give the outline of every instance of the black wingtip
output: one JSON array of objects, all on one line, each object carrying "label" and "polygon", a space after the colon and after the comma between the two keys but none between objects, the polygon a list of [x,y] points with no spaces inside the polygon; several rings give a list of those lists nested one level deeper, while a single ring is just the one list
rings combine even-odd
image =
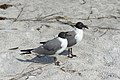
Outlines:
[{"label": "black wingtip", "polygon": [[22,52],[24,52],[19,55],[31,54],[31,51],[34,49],[29,49],[25,50],[19,50]]},{"label": "black wingtip", "polygon": [[21,52],[25,52],[21,54],[31,54],[31,51],[34,49],[28,49],[26,50],[20,50]]},{"label": "black wingtip", "polygon": [[19,55],[31,54],[31,52],[27,52],[26,53],[22,53]]},{"label": "black wingtip", "polygon": [[45,44],[47,42],[40,42],[40,44]]}]

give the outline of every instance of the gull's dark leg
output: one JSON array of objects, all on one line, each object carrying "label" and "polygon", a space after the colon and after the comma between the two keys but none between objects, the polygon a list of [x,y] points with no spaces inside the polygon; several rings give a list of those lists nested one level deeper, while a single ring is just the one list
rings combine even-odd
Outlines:
[{"label": "gull's dark leg", "polygon": [[68,51],[68,56],[69,58],[73,58],[71,51],[71,48],[69,48]]},{"label": "gull's dark leg", "polygon": [[55,64],[56,66],[60,66],[60,62],[58,61],[56,61]]},{"label": "gull's dark leg", "polygon": [[78,57],[75,55],[73,55],[72,50],[72,48],[70,48],[71,53],[72,57]]},{"label": "gull's dark leg", "polygon": [[59,62],[60,63],[61,62],[57,61],[57,59],[58,58],[54,57],[54,62],[55,60],[54,64],[58,66],[60,66]]},{"label": "gull's dark leg", "polygon": [[76,57],[76,55],[73,55],[72,50],[72,48],[71,48],[69,49],[68,50],[68,57],[71,58]]}]

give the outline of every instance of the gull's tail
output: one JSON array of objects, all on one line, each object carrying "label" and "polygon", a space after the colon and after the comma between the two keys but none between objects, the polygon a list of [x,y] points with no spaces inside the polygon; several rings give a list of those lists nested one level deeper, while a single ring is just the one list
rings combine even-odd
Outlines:
[{"label": "gull's tail", "polygon": [[25,50],[20,50],[20,51],[25,53],[21,53],[21,55],[24,54],[31,54],[31,51],[35,49],[27,49]]},{"label": "gull's tail", "polygon": [[40,42],[40,44],[45,44],[47,42]]}]

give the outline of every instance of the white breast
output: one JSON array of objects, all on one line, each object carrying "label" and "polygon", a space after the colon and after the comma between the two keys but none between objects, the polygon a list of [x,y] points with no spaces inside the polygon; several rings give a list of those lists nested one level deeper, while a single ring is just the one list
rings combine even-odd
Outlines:
[{"label": "white breast", "polygon": [[59,38],[58,39],[61,43],[61,49],[60,49],[55,53],[57,54],[62,53],[67,47],[68,43],[67,39]]},{"label": "white breast", "polygon": [[77,29],[77,28],[74,30],[76,34],[75,38],[77,42],[77,43],[81,41],[83,37],[83,30],[81,29]]}]

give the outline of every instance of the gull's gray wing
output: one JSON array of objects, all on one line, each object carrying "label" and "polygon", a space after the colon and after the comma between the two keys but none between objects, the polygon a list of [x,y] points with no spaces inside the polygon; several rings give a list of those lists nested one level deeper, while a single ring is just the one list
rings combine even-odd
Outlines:
[{"label": "gull's gray wing", "polygon": [[31,51],[39,54],[47,55],[51,55],[55,54],[55,52],[61,48],[61,42],[56,38],[53,39],[48,41],[47,41],[41,46],[38,47]]},{"label": "gull's gray wing", "polygon": [[66,37],[68,41],[68,47],[70,47],[76,44],[76,40],[75,37],[76,33],[73,31],[68,31],[67,34],[71,36],[66,36]]},{"label": "gull's gray wing", "polygon": [[48,41],[44,44],[43,45],[44,48],[49,51],[56,51],[60,49],[61,47],[61,42],[56,38],[53,39]]}]

